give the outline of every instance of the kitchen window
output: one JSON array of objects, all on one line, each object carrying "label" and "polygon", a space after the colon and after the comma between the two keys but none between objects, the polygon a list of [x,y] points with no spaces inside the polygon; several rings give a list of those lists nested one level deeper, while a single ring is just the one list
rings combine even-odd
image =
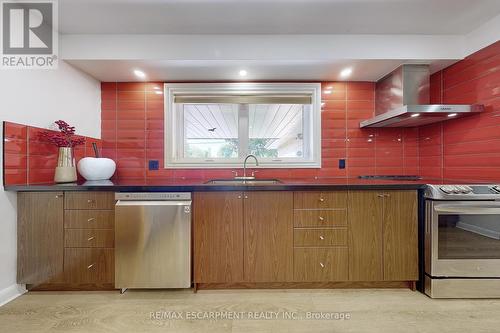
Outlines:
[{"label": "kitchen window", "polygon": [[241,166],[246,155],[253,154],[258,157],[260,166],[278,168],[319,168],[321,164],[320,144],[321,140],[320,84],[312,83],[238,83],[216,84],[165,84],[165,148],[165,168],[232,168]]}]

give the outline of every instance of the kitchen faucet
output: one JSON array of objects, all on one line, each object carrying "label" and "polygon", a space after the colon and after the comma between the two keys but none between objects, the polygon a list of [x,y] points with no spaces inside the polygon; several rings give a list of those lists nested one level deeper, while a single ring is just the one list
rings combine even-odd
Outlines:
[{"label": "kitchen faucet", "polygon": [[256,164],[256,166],[259,166],[259,164],[258,160],[256,156],[252,154],[248,154],[245,158],[244,160],[243,169],[243,176],[236,176],[233,178],[240,180],[251,180],[255,179],[254,173],[252,173],[252,176],[247,176],[246,173],[246,168],[247,162],[249,158],[253,158],[255,160]]}]

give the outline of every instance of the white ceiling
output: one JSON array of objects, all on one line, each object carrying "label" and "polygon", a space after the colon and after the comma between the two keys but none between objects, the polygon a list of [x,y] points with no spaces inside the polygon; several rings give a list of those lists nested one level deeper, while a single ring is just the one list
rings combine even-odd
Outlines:
[{"label": "white ceiling", "polygon": [[[102,81],[139,81],[133,74],[133,69],[140,69],[147,74],[146,80],[169,81],[238,81],[242,80],[267,81],[318,81],[337,80],[376,81],[401,64],[410,63],[430,64],[432,72],[440,70],[500,38],[500,0],[120,0],[59,0],[59,26],[62,33],[60,58]],[[352,67],[353,71],[351,77],[341,78],[339,74],[345,67]],[[248,70],[248,77],[242,78],[236,74],[242,69]]]},{"label": "white ceiling", "polygon": [[466,34],[500,13],[500,0],[494,0],[145,0],[59,0],[60,32],[67,34]]}]

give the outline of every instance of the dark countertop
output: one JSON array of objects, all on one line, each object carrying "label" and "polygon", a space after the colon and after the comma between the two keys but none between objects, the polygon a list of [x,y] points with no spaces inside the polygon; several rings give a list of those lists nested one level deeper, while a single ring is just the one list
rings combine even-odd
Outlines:
[{"label": "dark countertop", "polygon": [[5,186],[6,191],[22,192],[33,191],[104,191],[127,192],[181,192],[204,191],[272,191],[287,190],[291,191],[296,190],[331,190],[364,189],[395,190],[402,189],[416,190],[425,188],[425,184],[437,184],[442,182],[435,179],[422,179],[414,181],[408,180],[393,180],[346,178],[323,178],[319,179],[281,179],[281,183],[269,185],[222,185],[204,184],[208,180],[198,179],[184,179],[150,180],[142,182],[126,180],[100,181],[93,181],[64,184],[57,184],[53,183],[43,184],[17,185]]}]

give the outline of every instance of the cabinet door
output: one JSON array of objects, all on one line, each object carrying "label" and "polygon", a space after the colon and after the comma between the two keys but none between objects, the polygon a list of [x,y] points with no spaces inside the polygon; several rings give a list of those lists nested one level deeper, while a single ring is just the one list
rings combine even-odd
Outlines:
[{"label": "cabinet door", "polygon": [[284,191],[278,192],[244,192],[244,201],[244,272],[245,282],[282,282],[293,281],[293,193]]},{"label": "cabinet door", "polygon": [[418,220],[417,216],[418,208],[417,191],[386,191],[384,201],[384,222],[383,233],[384,255],[383,259],[384,265],[384,280],[393,281],[405,281],[418,280]]},{"label": "cabinet door", "polygon": [[379,281],[383,280],[382,248],[383,208],[383,194],[376,191],[349,191],[348,200],[349,242],[350,251],[349,260],[349,279],[355,281]]},{"label": "cabinet door", "polygon": [[220,283],[241,282],[243,278],[243,201],[241,192],[195,192],[193,201],[194,274],[194,282],[199,283]]},{"label": "cabinet door", "polygon": [[62,192],[22,192],[18,194],[18,249],[17,282],[25,284],[39,284],[57,281],[63,278],[63,255],[64,247],[63,208],[64,200]]}]

